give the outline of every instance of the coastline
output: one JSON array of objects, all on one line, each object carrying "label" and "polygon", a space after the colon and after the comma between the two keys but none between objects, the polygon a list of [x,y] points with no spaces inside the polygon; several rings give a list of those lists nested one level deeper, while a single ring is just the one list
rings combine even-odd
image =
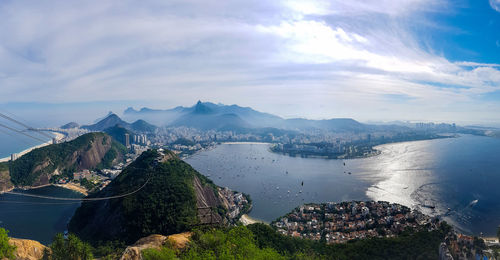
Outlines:
[{"label": "coastline", "polygon": [[247,214],[243,214],[240,218],[240,222],[245,226],[252,224],[259,223],[264,223],[265,225],[265,222],[256,219],[251,217]]},{"label": "coastline", "polygon": [[7,190],[3,191],[4,192],[9,192],[15,189],[28,190],[33,190],[45,187],[51,186],[58,187],[71,190],[79,193],[85,196],[88,196],[88,191],[84,188],[76,184],[70,183],[66,183],[68,184],[46,184],[38,186],[34,186],[16,187],[12,187]]},{"label": "coastline", "polygon": [[219,144],[226,144],[230,145],[239,144],[249,144],[254,145],[252,144],[261,145],[267,145],[272,143],[264,142],[222,142]]},{"label": "coastline", "polygon": [[54,186],[63,188],[71,190],[79,193],[85,196],[88,196],[88,191],[84,188],[76,184],[70,183],[66,183],[68,184],[51,184]]},{"label": "coastline", "polygon": [[[51,144],[52,144],[52,140],[49,140],[49,141],[26,149],[16,154],[20,157],[30,152],[35,149],[47,146]],[[62,140],[65,136],[64,134],[57,132],[49,132],[55,135],[54,139],[55,138],[58,141]],[[8,157],[0,158],[0,163],[3,162],[7,162],[11,160],[10,156]]]}]

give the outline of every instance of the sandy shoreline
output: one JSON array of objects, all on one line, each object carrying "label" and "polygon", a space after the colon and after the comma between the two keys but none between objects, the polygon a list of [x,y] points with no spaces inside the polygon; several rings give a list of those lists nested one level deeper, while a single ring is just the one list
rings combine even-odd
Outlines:
[{"label": "sandy shoreline", "polygon": [[264,222],[253,218],[246,214],[243,214],[240,219],[240,220],[244,226],[257,223],[264,223]]},{"label": "sandy shoreline", "polygon": [[88,196],[88,194],[87,190],[79,185],[71,183],[66,183],[68,184],[52,184],[55,186],[65,188],[65,189],[69,189],[76,192],[80,193],[86,196]]},{"label": "sandy shoreline", "polygon": [[28,190],[32,190],[50,186],[53,186],[67,189],[80,193],[85,196],[88,196],[88,191],[84,188],[80,186],[77,184],[72,183],[69,183],[65,184],[46,184],[38,186],[32,187],[13,187],[7,190],[6,190],[2,192],[7,192],[11,191],[15,189]]},{"label": "sandy shoreline", "polygon": [[[34,146],[26,149],[18,153],[17,152],[19,158],[20,157],[26,154],[35,149],[50,145],[51,143],[52,145],[52,140],[50,140],[46,142],[39,145]],[[50,132],[56,136],[54,138],[58,141],[62,140],[65,136],[66,135],[56,132]],[[1,158],[0,157],[0,162],[6,162],[11,160],[10,155],[9,157]]]}]

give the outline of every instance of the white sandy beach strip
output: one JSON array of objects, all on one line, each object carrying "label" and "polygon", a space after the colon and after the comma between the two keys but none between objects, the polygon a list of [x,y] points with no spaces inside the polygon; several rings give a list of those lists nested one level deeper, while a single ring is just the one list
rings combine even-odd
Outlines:
[{"label": "white sandy beach strip", "polygon": [[[52,140],[50,140],[46,142],[36,146],[31,147],[22,151],[19,154],[18,152],[18,157],[20,157],[26,154],[35,149],[39,148],[52,144]],[[65,136],[64,134],[56,132],[52,132],[50,133],[54,134],[57,141],[62,140]],[[6,162],[10,160],[11,159],[10,156],[9,157],[1,158],[0,157],[0,162]]]}]

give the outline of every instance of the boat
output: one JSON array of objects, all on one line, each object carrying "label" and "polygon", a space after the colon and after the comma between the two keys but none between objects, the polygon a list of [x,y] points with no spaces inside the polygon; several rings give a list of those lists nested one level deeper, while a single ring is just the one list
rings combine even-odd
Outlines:
[{"label": "boat", "polygon": [[423,205],[424,207],[434,209],[435,207],[435,205],[430,202],[426,201],[425,201]]},{"label": "boat", "polygon": [[478,203],[478,202],[477,198],[476,200],[474,200],[468,205],[471,207],[472,207]]}]

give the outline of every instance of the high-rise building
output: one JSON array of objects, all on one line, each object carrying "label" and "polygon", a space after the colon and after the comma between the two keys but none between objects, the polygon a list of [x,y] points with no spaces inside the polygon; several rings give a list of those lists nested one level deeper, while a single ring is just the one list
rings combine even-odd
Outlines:
[{"label": "high-rise building", "polygon": [[12,154],[11,155],[11,161],[15,161],[18,157],[18,154],[14,153]]},{"label": "high-rise building", "polygon": [[125,144],[128,149],[130,146],[130,142],[129,137],[130,137],[128,133],[125,133]]}]

